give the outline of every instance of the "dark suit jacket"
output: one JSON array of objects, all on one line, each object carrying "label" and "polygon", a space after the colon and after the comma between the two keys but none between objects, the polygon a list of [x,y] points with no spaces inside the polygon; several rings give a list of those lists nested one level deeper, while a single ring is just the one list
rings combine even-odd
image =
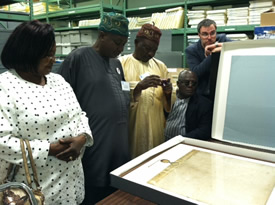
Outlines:
[{"label": "dark suit jacket", "polygon": [[[188,66],[190,70],[196,73],[198,78],[199,84],[197,90],[198,93],[207,96],[209,95],[209,82],[211,66],[211,60],[212,56],[205,57],[204,53],[204,49],[201,44],[201,40],[198,41],[198,42],[187,47],[185,51]],[[218,39],[216,41],[221,42],[225,42],[232,41],[228,38],[227,38],[225,34],[218,34],[216,39]]]},{"label": "dark suit jacket", "polygon": [[212,102],[208,99],[204,97],[197,94],[196,94],[190,98],[187,109],[186,114],[186,134],[185,136],[187,137],[204,140],[211,138],[212,117],[213,113],[213,107]]}]

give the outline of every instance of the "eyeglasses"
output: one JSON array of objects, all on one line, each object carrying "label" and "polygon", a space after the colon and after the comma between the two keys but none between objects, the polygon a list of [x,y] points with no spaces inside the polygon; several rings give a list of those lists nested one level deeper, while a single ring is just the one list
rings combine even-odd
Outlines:
[{"label": "eyeglasses", "polygon": [[197,82],[195,81],[189,81],[185,80],[187,81],[180,81],[178,82],[186,86],[187,87],[191,85],[192,86],[196,86],[197,84]]},{"label": "eyeglasses", "polygon": [[210,34],[210,37],[214,37],[216,35],[216,31],[213,31],[209,33],[204,32],[199,34],[204,38],[207,38]]}]

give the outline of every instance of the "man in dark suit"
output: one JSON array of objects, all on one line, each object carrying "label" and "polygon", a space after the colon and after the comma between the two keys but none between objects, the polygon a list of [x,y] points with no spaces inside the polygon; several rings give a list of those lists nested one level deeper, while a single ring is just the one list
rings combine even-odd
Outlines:
[{"label": "man in dark suit", "polygon": [[179,73],[177,84],[178,88],[176,91],[176,99],[172,101],[174,101],[171,112],[169,114],[166,122],[165,135],[166,141],[178,135],[181,135],[186,137],[204,140],[208,140],[211,136],[212,116],[213,113],[212,108],[212,104],[210,100],[196,93],[196,89],[198,84],[198,80],[196,74],[191,71],[184,70]]},{"label": "man in dark suit", "polygon": [[211,66],[212,58],[211,54],[213,53],[220,52],[223,44],[223,42],[227,42],[232,41],[223,34],[217,34],[217,27],[215,21],[208,19],[204,19],[198,24],[197,28],[200,39],[197,43],[191,45],[186,48],[185,52],[188,66],[190,70],[196,73],[198,77],[199,81],[197,92],[209,98],[209,86],[210,82],[209,82],[211,70]]}]

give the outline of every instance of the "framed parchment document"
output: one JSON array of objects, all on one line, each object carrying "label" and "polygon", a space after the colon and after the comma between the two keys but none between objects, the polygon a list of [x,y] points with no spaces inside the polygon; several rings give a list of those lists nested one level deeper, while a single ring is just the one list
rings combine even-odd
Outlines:
[{"label": "framed parchment document", "polygon": [[[223,155],[216,153],[194,148],[188,153],[169,165],[169,166],[157,175],[148,181],[148,183],[169,191],[209,204],[218,205],[244,204],[255,205],[266,204],[275,185],[275,167],[264,164],[252,162],[245,159],[232,157],[228,155]],[[181,144],[180,146],[185,150],[185,146]]]},{"label": "framed parchment document", "polygon": [[218,144],[185,138],[178,136],[155,148],[115,170],[111,173],[112,185],[123,190],[160,204],[191,204],[232,205],[236,204],[249,205],[267,205],[272,204],[275,197],[275,154],[266,153]]},{"label": "framed parchment document", "polygon": [[275,88],[274,84],[275,80],[275,40],[254,40],[240,42],[224,43],[221,54],[217,79],[212,131],[212,138],[225,141],[267,149],[275,150]]}]

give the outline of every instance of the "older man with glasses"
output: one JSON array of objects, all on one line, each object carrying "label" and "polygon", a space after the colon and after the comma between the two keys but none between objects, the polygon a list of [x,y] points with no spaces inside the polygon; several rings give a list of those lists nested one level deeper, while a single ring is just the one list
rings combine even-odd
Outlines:
[{"label": "older man with glasses", "polygon": [[172,109],[168,116],[166,123],[165,134],[165,139],[168,140],[178,135],[180,135],[191,138],[206,140],[211,137],[212,113],[212,104],[210,100],[196,93],[198,82],[196,74],[191,71],[185,70],[181,71],[178,77],[177,85],[176,96],[173,95],[172,98],[173,104]]},{"label": "older man with glasses", "polygon": [[197,92],[209,98],[210,91],[209,86],[210,73],[212,57],[211,54],[216,52],[220,52],[223,44],[223,42],[227,42],[232,41],[223,34],[217,34],[217,27],[215,21],[208,19],[204,19],[198,24],[197,28],[200,39],[197,43],[191,45],[186,48],[185,53],[187,61],[188,66],[192,71],[196,73],[200,82],[198,86]]}]

